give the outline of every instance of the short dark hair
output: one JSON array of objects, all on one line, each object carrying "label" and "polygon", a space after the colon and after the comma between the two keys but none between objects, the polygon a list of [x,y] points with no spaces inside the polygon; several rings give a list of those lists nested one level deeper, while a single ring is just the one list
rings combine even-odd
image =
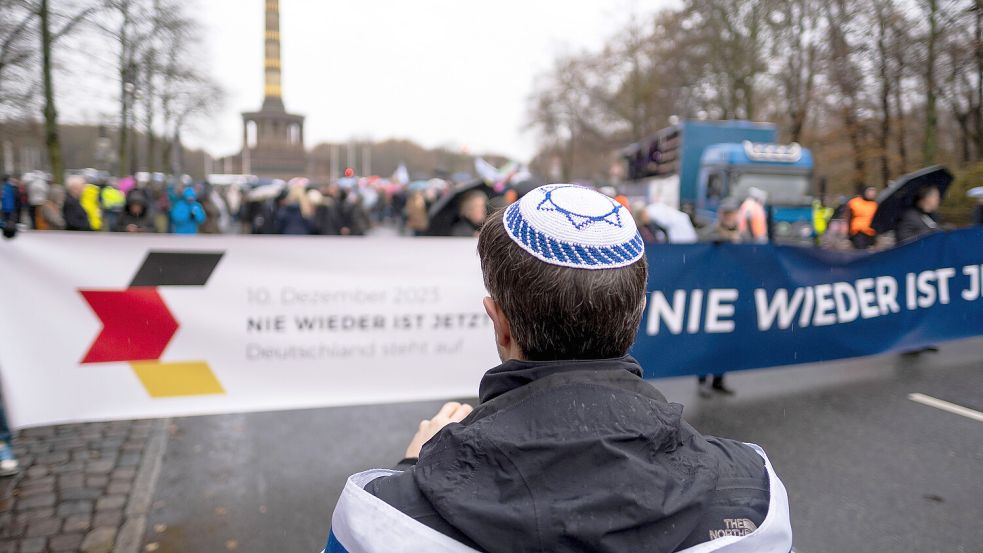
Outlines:
[{"label": "short dark hair", "polygon": [[610,269],[579,269],[548,264],[529,254],[508,236],[503,220],[503,209],[489,216],[479,236],[478,249],[486,290],[499,305],[510,324],[512,336],[527,359],[537,361],[571,359],[599,359],[625,356],[636,337],[644,308],[647,278],[647,262],[645,257],[625,267]]},{"label": "short dark hair", "polygon": [[940,189],[938,187],[931,185],[926,185],[917,189],[915,193],[915,204],[919,203],[931,194],[933,191],[941,193]]}]

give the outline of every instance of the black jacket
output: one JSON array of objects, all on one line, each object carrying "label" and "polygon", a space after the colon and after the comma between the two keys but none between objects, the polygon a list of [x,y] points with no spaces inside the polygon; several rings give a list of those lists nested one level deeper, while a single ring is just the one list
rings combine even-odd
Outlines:
[{"label": "black jacket", "polygon": [[79,200],[70,194],[67,194],[63,205],[63,215],[67,231],[91,231],[91,226],[87,214],[81,205]]},{"label": "black jacket", "polygon": [[911,207],[903,212],[895,231],[897,243],[906,242],[938,230],[938,225],[933,217],[915,207]]},{"label": "black jacket", "polygon": [[460,424],[450,424],[424,446],[419,462],[402,473],[372,481],[366,490],[422,523],[476,549],[492,553],[534,551],[573,552],[672,552],[710,540],[712,534],[733,527],[733,520],[747,519],[756,527],[765,519],[769,504],[768,481],[763,459],[748,447],[735,441],[702,436],[681,418],[682,406],[670,403],[641,376],[641,369],[633,358],[605,360],[544,362],[509,361],[487,373],[481,381],[479,407]]}]

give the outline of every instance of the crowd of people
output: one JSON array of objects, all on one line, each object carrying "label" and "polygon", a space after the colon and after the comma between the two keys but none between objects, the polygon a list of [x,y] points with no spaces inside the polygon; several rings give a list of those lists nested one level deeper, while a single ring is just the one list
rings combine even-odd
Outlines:
[{"label": "crowd of people", "polygon": [[[376,177],[362,178],[347,177],[319,184],[304,178],[256,183],[226,183],[194,182],[187,178],[176,180],[138,180],[131,177],[116,179],[95,172],[67,176],[64,186],[52,183],[50,176],[40,172],[30,172],[19,178],[3,176],[3,214],[0,225],[11,234],[17,229],[143,233],[204,234],[255,234],[361,236],[380,226],[408,235],[475,236],[492,206],[488,199],[496,193],[475,189],[472,183],[450,182],[437,178],[409,183],[400,183]],[[440,215],[440,224],[434,224],[432,211],[438,204],[449,213]]]},{"label": "crowd of people", "polygon": [[[375,177],[346,177],[318,184],[303,177],[285,181],[197,183],[188,178],[115,179],[95,171],[67,176],[64,187],[51,182],[51,177],[41,172],[29,172],[19,179],[4,175],[0,225],[8,235],[17,229],[192,234],[253,234],[363,236],[382,226],[392,233],[413,236],[476,236],[487,215],[512,203],[538,183],[527,174],[519,183],[509,175],[499,180],[465,178],[455,182],[436,178],[411,182]],[[645,243],[690,243],[700,241],[739,243],[766,243],[771,237],[768,215],[768,193],[752,187],[745,198],[724,200],[715,208],[714,221],[707,221],[663,203],[632,202],[612,186],[601,186],[597,190],[621,203],[632,214]],[[815,202],[812,229],[817,243],[827,248],[877,249],[910,240],[939,228],[938,211],[942,197],[938,187],[923,187],[899,217],[892,239],[885,240],[872,226],[878,207],[878,188],[867,186],[851,199],[841,197],[834,208]],[[973,217],[976,224],[983,224],[983,187]]]}]

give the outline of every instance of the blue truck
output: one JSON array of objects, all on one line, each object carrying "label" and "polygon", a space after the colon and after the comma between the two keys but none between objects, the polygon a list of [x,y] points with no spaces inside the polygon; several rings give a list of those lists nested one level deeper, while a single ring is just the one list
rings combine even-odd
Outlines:
[{"label": "blue truck", "polygon": [[710,224],[714,219],[719,205],[726,200],[743,202],[752,186],[767,191],[769,198],[769,232],[773,240],[780,242],[805,243],[813,240],[813,199],[810,194],[813,165],[811,151],[796,144],[784,145],[777,143],[777,129],[773,124],[744,121],[681,121],[621,151],[628,164],[628,196],[643,196],[647,202],[661,202],[692,214],[699,224]]}]

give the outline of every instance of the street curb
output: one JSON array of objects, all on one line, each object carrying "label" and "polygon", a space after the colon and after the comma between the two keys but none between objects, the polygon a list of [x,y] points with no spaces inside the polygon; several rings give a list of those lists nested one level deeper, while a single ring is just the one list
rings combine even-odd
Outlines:
[{"label": "street curb", "polygon": [[155,422],[134,482],[133,488],[125,511],[126,519],[117,536],[113,553],[140,553],[146,527],[147,518],[160,473],[168,438],[167,429],[170,422],[169,417]]}]

